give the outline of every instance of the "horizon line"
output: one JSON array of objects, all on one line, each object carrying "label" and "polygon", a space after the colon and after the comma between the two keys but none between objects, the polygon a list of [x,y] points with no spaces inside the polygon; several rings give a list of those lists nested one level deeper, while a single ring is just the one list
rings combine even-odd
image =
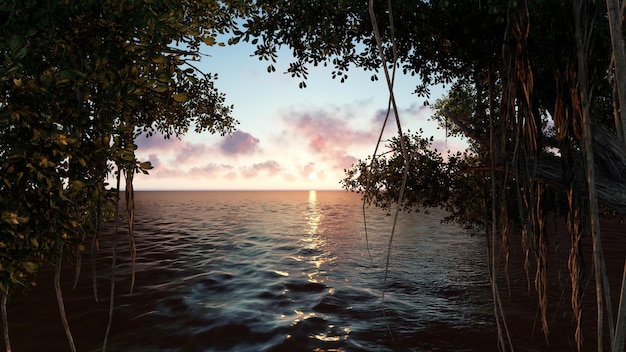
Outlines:
[{"label": "horizon line", "polygon": [[[352,192],[347,190],[339,188],[316,188],[318,189],[311,188],[289,189],[249,189],[243,188],[241,189],[134,189],[135,192],[176,192],[288,192],[301,191],[305,192],[312,191],[337,191]],[[126,191],[125,189],[121,189],[122,192]]]}]

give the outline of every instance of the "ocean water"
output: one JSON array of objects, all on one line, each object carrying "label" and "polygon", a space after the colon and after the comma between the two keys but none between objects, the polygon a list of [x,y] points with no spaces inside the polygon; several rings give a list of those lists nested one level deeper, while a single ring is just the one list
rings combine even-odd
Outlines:
[{"label": "ocean water", "polygon": [[[137,192],[135,234],[137,245],[137,277],[133,294],[129,294],[130,268],[126,235],[120,235],[114,320],[109,342],[109,351],[488,351],[497,349],[484,237],[473,235],[454,225],[439,223],[445,214],[435,209],[429,213],[401,213],[392,245],[386,285],[384,285],[388,243],[394,218],[377,209],[366,208],[368,242],[365,236],[362,205],[358,195],[340,191],[300,191],[296,192]],[[79,351],[97,351],[105,331],[108,303],[111,228],[107,228],[98,257],[98,303],[93,298],[88,254],[85,256],[78,288],[71,290],[72,268],[65,275],[64,288],[69,319]],[[14,351],[66,351],[67,344],[59,323],[54,296],[44,276],[39,288],[10,304],[9,317]]]}]

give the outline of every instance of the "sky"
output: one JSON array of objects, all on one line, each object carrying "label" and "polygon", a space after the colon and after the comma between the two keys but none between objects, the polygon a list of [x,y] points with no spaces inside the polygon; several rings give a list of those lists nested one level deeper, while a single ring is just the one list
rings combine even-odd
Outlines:
[{"label": "sky", "polygon": [[[255,48],[245,42],[232,46],[215,46],[202,48],[203,57],[197,67],[206,72],[219,74],[215,85],[226,97],[226,104],[235,106],[232,113],[239,123],[234,134],[224,137],[207,133],[197,134],[191,131],[181,138],[164,139],[158,135],[150,138],[139,137],[137,155],[140,161],[150,161],[154,167],[149,175],[137,174],[134,184],[136,190],[341,190],[340,180],[344,177],[344,171],[357,161],[373,154],[387,111],[389,92],[381,71],[378,81],[371,82],[371,73],[352,67],[344,84],[331,76],[332,68],[310,67],[305,89],[297,87],[301,80],[285,73],[292,57],[289,51],[280,52],[275,72],[267,73],[268,62],[251,56]],[[433,111],[424,104],[425,98],[412,94],[418,82],[414,76],[396,76],[394,91],[403,131],[423,129],[426,135],[435,137],[434,147],[440,150],[460,150],[463,142],[445,138],[444,131],[437,129],[436,123],[428,120]],[[397,134],[396,121],[390,120],[385,130],[384,139]],[[434,87],[429,102],[444,94],[442,88]]]}]

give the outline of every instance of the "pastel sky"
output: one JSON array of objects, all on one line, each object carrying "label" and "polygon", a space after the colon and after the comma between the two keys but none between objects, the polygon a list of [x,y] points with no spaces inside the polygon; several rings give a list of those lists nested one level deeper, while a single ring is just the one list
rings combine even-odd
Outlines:
[{"label": "pastel sky", "polygon": [[[352,67],[345,83],[331,78],[331,68],[311,67],[306,89],[298,89],[299,79],[284,73],[291,58],[289,51],[280,52],[275,73],[267,73],[268,63],[250,55],[255,49],[244,42],[233,46],[204,48],[205,55],[198,67],[205,71],[219,74],[216,85],[226,96],[227,104],[234,105],[233,115],[240,122],[235,133],[229,136],[189,133],[181,138],[165,140],[159,136],[139,138],[137,154],[141,161],[150,160],[154,167],[148,176],[137,175],[134,186],[138,190],[309,190],[341,189],[339,181],[344,177],[344,171],[359,159],[364,159],[373,153],[386,112],[389,94],[382,72],[378,81],[372,82],[369,73]],[[429,118],[433,111],[423,105],[425,99],[412,94],[417,82],[415,77],[398,76],[394,88],[403,130],[417,131],[421,127],[427,136],[434,135],[437,150],[459,150],[459,141],[445,138],[444,134]],[[398,132],[393,119],[384,132],[387,139]],[[443,90],[434,88],[430,100],[440,97]]]}]

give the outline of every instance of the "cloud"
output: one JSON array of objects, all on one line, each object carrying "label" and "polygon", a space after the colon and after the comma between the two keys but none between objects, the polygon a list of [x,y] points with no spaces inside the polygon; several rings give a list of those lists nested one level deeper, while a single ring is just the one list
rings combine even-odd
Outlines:
[{"label": "cloud", "polygon": [[300,170],[300,176],[304,178],[308,178],[311,173],[314,172],[316,173],[319,172],[315,167],[316,164],[313,162],[309,162],[303,166]]},{"label": "cloud", "polygon": [[163,139],[163,135],[155,135],[149,138],[144,135],[139,136],[136,141],[139,147],[139,152],[144,155],[149,153],[153,159],[158,155],[163,158],[168,165],[174,164],[181,168],[187,165],[187,169],[191,166],[196,166],[196,170],[201,169],[205,166],[198,167],[197,164],[202,164],[207,162],[207,158],[213,161],[218,153],[228,156],[235,156],[253,153],[258,151],[259,139],[246,132],[236,131],[232,136],[226,137],[212,145],[202,142],[195,143],[182,139]]},{"label": "cloud", "polygon": [[371,143],[372,139],[375,135],[373,128],[359,129],[350,126],[350,119],[340,112],[336,115],[330,116],[327,112],[320,110],[321,111],[303,112],[293,112],[284,119],[290,132],[305,140],[310,150],[317,153],[323,152],[332,149],[342,148],[347,145]]},{"label": "cloud", "polygon": [[234,168],[234,166],[226,164],[208,163],[200,166],[196,166],[189,168],[170,168],[164,165],[156,154],[149,154],[149,160],[154,168],[149,173],[157,177],[168,178],[193,177],[191,178],[214,177],[226,177]]},{"label": "cloud", "polygon": [[157,154],[150,154],[148,159],[153,167],[149,172],[151,176],[162,177],[175,177],[182,176],[184,173],[179,170],[167,168],[161,161]]},{"label": "cloud", "polygon": [[139,156],[148,154],[151,160],[159,156],[165,159],[167,164],[173,163],[180,167],[186,164],[191,164],[200,161],[204,161],[208,155],[214,154],[214,148],[202,143],[193,143],[185,140],[175,139],[164,140],[161,136],[157,135],[147,138],[143,135],[137,138],[136,142],[138,146],[138,154]]},{"label": "cloud", "polygon": [[[304,111],[292,111],[282,118],[286,126],[286,130],[281,136],[280,144],[289,146],[295,149],[304,146],[315,162],[305,165],[300,171],[301,176],[307,176],[311,171],[315,171],[319,177],[324,171],[333,172],[339,172],[352,166],[358,159],[355,153],[361,158],[365,158],[368,149],[373,147],[377,140],[381,124],[374,121],[376,117],[369,123],[361,123],[357,125],[353,110],[349,105],[343,108],[319,109]],[[315,165],[315,170],[310,169]]]},{"label": "cloud", "polygon": [[177,150],[183,147],[184,143],[180,139],[173,137],[167,139],[160,133],[156,132],[153,136],[149,137],[145,133],[139,136],[134,140],[140,151],[166,151]]},{"label": "cloud", "polygon": [[[200,139],[193,135],[165,140],[161,134],[148,138],[142,136],[137,139],[141,154],[139,158],[149,158],[154,168],[150,173],[155,177],[174,184],[179,180],[190,183],[180,187],[214,187],[221,184],[243,185],[248,184],[255,187],[276,182],[276,188],[295,187],[312,184],[308,174],[313,172],[317,174],[316,183],[339,181],[343,176],[342,170],[350,168],[359,159],[364,159],[373,152],[386,110],[364,109],[369,101],[355,103],[315,108],[311,107],[284,109],[275,118],[269,131],[255,130],[258,136],[244,131],[237,131],[230,137],[211,136]],[[430,108],[416,104],[400,110],[401,119],[419,127],[426,123],[431,112]],[[395,121],[391,120],[388,124],[384,138],[395,133]],[[439,141],[435,140],[436,147],[440,147]],[[261,139],[265,140],[261,147]]]},{"label": "cloud", "polygon": [[[401,122],[410,120],[424,122],[432,115],[433,112],[432,107],[418,104],[413,104],[398,111]],[[372,122],[380,128],[387,117],[388,109],[379,109],[375,114],[372,120]],[[386,128],[393,131],[396,131],[396,121],[394,112],[392,108],[389,112]]]},{"label": "cloud", "polygon": [[162,167],[162,163],[161,162],[156,154],[151,154],[147,157],[150,162],[154,170]]},{"label": "cloud", "polygon": [[335,166],[337,166],[341,170],[350,168],[350,167],[354,164],[359,160],[355,156],[343,154],[344,155],[335,155]]},{"label": "cloud", "polygon": [[243,177],[248,178],[258,177],[261,173],[265,176],[274,176],[283,172],[284,168],[277,162],[273,160],[269,160],[265,162],[253,164],[252,166],[242,168],[241,173]]},{"label": "cloud", "polygon": [[205,178],[207,177],[211,178],[218,177],[223,177],[235,167],[225,164],[208,163],[208,164],[201,166],[197,167],[193,167],[186,173],[190,176],[196,178],[201,177]]},{"label": "cloud", "polygon": [[211,149],[207,146],[203,144],[195,143],[185,143],[183,147],[179,150],[174,160],[178,163],[184,163],[188,161],[194,160],[205,157],[210,154]]},{"label": "cloud", "polygon": [[218,147],[224,154],[231,155],[245,154],[254,152],[258,147],[260,140],[248,133],[238,130],[230,136],[226,138],[220,143]]}]

